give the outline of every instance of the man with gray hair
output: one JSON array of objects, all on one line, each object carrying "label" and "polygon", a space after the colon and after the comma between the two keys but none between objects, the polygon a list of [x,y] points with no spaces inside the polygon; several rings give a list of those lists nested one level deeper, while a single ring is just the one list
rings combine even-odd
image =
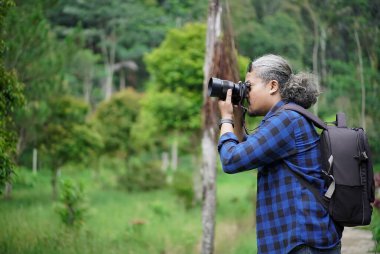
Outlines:
[{"label": "man with gray hair", "polygon": [[283,104],[294,103],[307,109],[315,103],[319,94],[317,82],[313,75],[305,73],[293,74],[292,69],[284,58],[274,55],[265,55],[251,62],[248,68],[245,81],[248,88],[248,115],[253,116],[264,116],[262,122],[252,134],[245,137],[241,123],[242,111],[241,106],[234,106],[231,102],[232,91],[229,90],[225,101],[218,101],[222,119],[220,124],[221,130],[218,148],[224,172],[231,174],[258,168],[256,220],[257,229],[258,253],[290,253],[294,254],[309,253],[328,253],[333,254],[340,253],[341,246],[340,241],[343,229],[340,225],[335,225],[329,214],[318,201],[313,194],[298,181],[289,170],[294,171],[316,187],[322,194],[327,190],[324,185],[320,160],[319,137],[312,123],[295,111],[282,109]]}]

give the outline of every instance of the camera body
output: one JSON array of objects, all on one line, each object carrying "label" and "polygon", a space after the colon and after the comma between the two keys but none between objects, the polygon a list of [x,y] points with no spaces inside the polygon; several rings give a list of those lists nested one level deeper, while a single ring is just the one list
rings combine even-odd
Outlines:
[{"label": "camera body", "polygon": [[232,88],[232,96],[231,98],[232,104],[237,105],[242,104],[243,101],[247,96],[248,91],[246,83],[244,82],[235,83],[231,81],[226,80],[222,80],[217,78],[212,77],[209,81],[208,86],[208,96],[212,97],[216,97],[222,100],[226,99],[227,90]]}]

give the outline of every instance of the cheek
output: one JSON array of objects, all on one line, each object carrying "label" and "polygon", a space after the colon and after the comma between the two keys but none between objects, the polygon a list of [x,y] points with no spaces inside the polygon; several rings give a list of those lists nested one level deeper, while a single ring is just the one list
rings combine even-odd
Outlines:
[{"label": "cheek", "polygon": [[252,89],[249,93],[249,97],[252,98],[253,98],[257,95],[257,91],[254,90],[256,89]]}]

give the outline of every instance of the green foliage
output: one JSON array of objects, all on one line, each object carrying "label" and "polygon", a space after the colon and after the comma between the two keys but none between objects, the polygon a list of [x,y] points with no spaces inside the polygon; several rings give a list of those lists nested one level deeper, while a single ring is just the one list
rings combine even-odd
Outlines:
[{"label": "green foliage", "polygon": [[119,178],[119,185],[124,189],[128,191],[148,191],[161,188],[165,186],[165,175],[162,171],[160,161],[153,158],[147,158],[142,155],[139,157],[132,157],[128,159],[126,169],[124,173]]},{"label": "green foliage", "polygon": [[145,60],[147,65],[147,69],[151,75],[151,78],[154,82],[154,90],[158,91],[165,90],[180,93],[198,93],[202,90],[203,76],[203,72],[202,68],[204,59],[205,45],[204,41],[205,37],[206,28],[204,24],[196,24],[187,24],[183,27],[179,29],[173,29],[169,31],[165,39],[159,47],[146,56]]},{"label": "green foliage", "polygon": [[109,2],[99,0],[87,2],[70,0],[72,1],[61,0],[49,13],[50,20],[55,24],[59,26],[62,33],[67,33],[67,30],[71,30],[78,26],[83,27],[87,43],[94,45],[96,52],[101,53],[102,47],[109,47],[116,44],[116,57],[118,60],[136,58],[140,56],[150,48],[161,41],[171,21],[168,16],[165,16],[162,9],[144,2],[131,0],[127,1],[118,0]]},{"label": "green foliage", "polygon": [[4,68],[0,62],[0,193],[5,182],[9,180],[12,171],[13,165],[13,159],[15,155],[16,141],[17,140],[15,134],[13,130],[14,126],[14,119],[12,113],[15,111],[16,107],[20,106],[24,103],[24,98],[22,92],[22,86],[18,82],[14,73],[6,72]]},{"label": "green foliage", "polygon": [[194,183],[193,174],[189,171],[181,170],[177,170],[174,174],[172,186],[172,189],[179,199],[184,205],[187,210],[195,205],[195,195],[194,186],[193,181]]},{"label": "green foliage", "polygon": [[171,217],[172,213],[165,204],[165,202],[161,201],[157,201],[153,203],[150,206],[154,214],[158,216],[161,219],[166,219]]},{"label": "green foliage", "polygon": [[14,175],[12,177],[12,184],[18,188],[33,188],[36,186],[37,182],[37,175],[32,173],[32,171],[26,168],[20,167],[16,167],[14,171]]},{"label": "green foliage", "polygon": [[255,58],[265,54],[279,54],[291,59],[293,63],[298,67],[302,64],[302,56],[304,52],[303,39],[303,33],[301,28],[292,17],[282,12],[279,12],[273,15],[266,16],[261,23],[253,21],[249,25],[249,30],[246,30],[242,36],[237,38],[239,44],[245,54]]},{"label": "green foliage", "polygon": [[2,34],[7,40],[5,44],[7,49],[4,55],[4,61],[7,68],[16,70],[19,78],[25,85],[25,92],[28,102],[45,99],[52,95],[62,95],[63,92],[68,92],[69,88],[64,86],[63,82],[64,76],[67,72],[71,63],[71,58],[76,50],[76,46],[71,37],[66,37],[63,41],[58,40],[50,24],[44,15],[41,1],[37,1],[29,2],[27,1],[19,4],[11,10],[4,23],[4,30]]},{"label": "green foliage", "polygon": [[65,81],[66,76],[70,76],[70,64],[72,64],[73,55],[78,49],[76,44],[72,37],[68,36],[64,39],[58,39],[51,25],[45,17],[43,0],[35,1],[18,1],[16,7],[12,8],[4,22],[4,31],[2,31],[2,36],[7,39],[5,43],[6,47],[4,54],[4,61],[6,68],[15,70],[19,79],[25,86],[24,92],[26,101],[25,107],[18,107],[15,113],[15,128],[20,135],[16,160],[20,163],[24,163],[30,158],[24,159],[33,148],[44,140],[49,139],[44,134],[43,130],[46,121],[49,116],[49,100],[59,97],[72,92],[69,82]]},{"label": "green foliage", "polygon": [[86,216],[88,212],[88,205],[86,204],[86,200],[82,184],[76,184],[71,180],[63,180],[62,183],[62,191],[59,204],[57,205],[56,210],[60,216],[61,220],[66,226],[78,228],[82,226],[85,220]]},{"label": "green foliage", "polygon": [[[91,50],[87,49],[78,50],[78,51],[74,53],[65,80],[69,85],[72,94],[76,96],[84,96],[84,97],[88,103],[95,103],[104,98],[97,98],[100,96],[95,96],[92,89],[94,85],[93,84],[99,80],[104,77],[104,72],[102,67],[98,65],[101,59],[100,55],[94,54]],[[74,40],[76,36],[74,33]],[[77,36],[80,37],[80,34]],[[77,33],[79,33],[80,29]]]},{"label": "green foliage", "polygon": [[[170,30],[161,45],[145,57],[147,68],[151,76],[145,96],[141,103],[142,107],[137,122],[132,131],[132,135],[138,147],[142,148],[147,147],[153,147],[158,144],[160,146],[168,146],[169,141],[167,137],[163,137],[162,133],[168,132],[172,133],[181,132],[182,134],[189,133],[195,134],[200,128],[200,111],[202,103],[203,63],[204,59],[205,43],[204,44],[206,28],[204,24],[186,24],[184,27]],[[143,128],[145,133],[140,133]]]},{"label": "green foliage", "polygon": [[[131,130],[136,120],[140,107],[139,105],[142,95],[131,88],[129,88],[114,94],[109,101],[106,101],[100,104],[94,114],[92,123],[97,130],[98,130],[104,141],[104,147],[103,152],[107,154],[116,155],[123,158],[133,152],[134,148],[133,142],[131,142]],[[138,132],[142,132],[141,128]]]},{"label": "green foliage", "polygon": [[154,127],[159,131],[176,130],[182,131],[194,130],[200,127],[199,114],[199,110],[193,106],[194,104],[191,98],[165,90],[157,93],[147,93],[146,98],[143,99],[142,105],[145,109],[151,112],[154,112],[155,117],[161,120],[159,125]]},{"label": "green foliage", "polygon": [[241,81],[244,81],[247,71],[248,64],[250,63],[251,59],[250,59],[247,57],[240,55],[238,55],[237,59],[239,70],[239,76]]},{"label": "green foliage", "polygon": [[50,111],[50,115],[47,121],[53,124],[61,125],[64,127],[70,127],[76,124],[83,124],[85,121],[85,117],[89,110],[87,104],[81,100],[74,97],[68,96],[63,96],[59,98],[51,98],[49,105]]},{"label": "green foliage", "polygon": [[14,164],[13,160],[15,155],[16,141],[17,139],[14,132],[14,111],[24,103],[23,86],[18,81],[14,72],[10,72],[5,69],[3,61],[4,47],[4,43],[3,39],[6,38],[3,34],[4,24],[4,20],[9,8],[13,6],[13,2],[6,0],[1,3],[0,8],[0,31],[1,35],[0,40],[0,54],[1,58],[0,65],[0,192],[1,194],[5,182],[10,180],[10,177]]},{"label": "green foliage", "polygon": [[42,148],[49,156],[50,162],[54,170],[55,170],[66,163],[74,161],[85,161],[88,159],[94,158],[102,148],[103,144],[101,137],[95,130],[85,123],[85,118],[88,111],[88,106],[81,100],[68,96],[64,96],[49,103],[50,113],[44,128],[44,139],[42,139],[41,144]]},{"label": "green foliage", "polygon": [[161,1],[151,0],[153,1],[118,0],[107,2],[99,0],[87,2],[60,0],[49,12],[49,18],[55,24],[59,25],[62,33],[79,26],[83,27],[87,43],[95,45],[95,52],[101,52],[102,45],[107,47],[116,42],[116,57],[117,61],[128,59],[136,59],[141,58],[143,54],[159,44],[164,37],[168,29],[185,22],[204,17],[206,14],[207,3],[201,0],[191,1],[183,1],[173,0]]},{"label": "green foliage", "polygon": [[[380,249],[380,212],[378,207],[375,207],[375,208],[372,215],[371,223],[371,227],[373,238],[376,244],[375,248],[375,252],[379,251]],[[378,204],[378,200],[375,200],[375,205]]]},{"label": "green foliage", "polygon": [[177,19],[176,23],[180,22],[183,24],[191,21],[200,19],[200,18],[204,19],[207,14],[207,5],[208,5],[207,1],[199,0],[166,0],[164,1],[156,0],[156,2],[160,2],[160,4],[165,11],[167,15],[171,16]]}]

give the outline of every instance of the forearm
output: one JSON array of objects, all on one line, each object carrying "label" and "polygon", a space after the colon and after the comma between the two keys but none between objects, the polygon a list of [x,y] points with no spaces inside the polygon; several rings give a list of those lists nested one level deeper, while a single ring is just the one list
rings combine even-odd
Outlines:
[{"label": "forearm", "polygon": [[235,134],[238,139],[239,142],[242,142],[245,138],[245,133],[243,129],[242,123],[243,115],[244,112],[242,106],[232,105],[231,101],[232,91],[230,88],[227,92],[225,101],[219,101],[219,106],[221,113],[222,122],[224,122],[224,123],[220,125],[220,136],[221,136],[226,133],[231,132]]},{"label": "forearm", "polygon": [[245,132],[243,127],[241,123],[237,123],[233,124],[235,125],[233,128],[231,124],[226,123],[221,125],[220,136],[228,132],[233,132],[237,137],[240,143],[241,142],[244,140],[245,140]]},{"label": "forearm", "polygon": [[239,142],[241,142],[246,139],[245,138],[246,135],[244,130],[242,122],[242,118],[241,117],[237,117],[235,116],[234,126],[233,130],[234,134],[238,137]]},{"label": "forearm", "polygon": [[230,132],[234,133],[234,129],[232,125],[233,124],[227,123],[223,123],[221,126],[220,132],[220,136],[221,136],[226,133]]}]

